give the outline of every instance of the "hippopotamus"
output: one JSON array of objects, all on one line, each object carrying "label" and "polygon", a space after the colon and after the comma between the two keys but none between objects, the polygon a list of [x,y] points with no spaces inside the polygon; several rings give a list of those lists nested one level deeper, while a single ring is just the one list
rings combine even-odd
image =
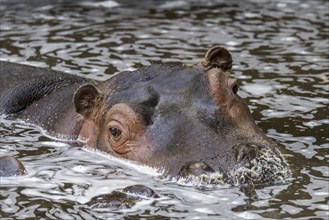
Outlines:
[{"label": "hippopotamus", "polygon": [[287,178],[289,168],[279,150],[280,146],[272,140],[257,126],[252,117],[247,105],[238,93],[238,81],[231,75],[232,57],[228,50],[220,46],[215,46],[207,51],[204,58],[199,62],[191,65],[177,64],[155,64],[132,71],[125,71],[115,75],[104,81],[96,81],[52,70],[7,62],[1,62],[0,85],[0,114],[7,114],[43,128],[50,136],[64,140],[78,140],[84,147],[101,150],[115,157],[133,161],[163,170],[167,176],[189,176],[210,175],[217,172],[222,176],[224,181],[235,185],[247,183],[273,183]]}]

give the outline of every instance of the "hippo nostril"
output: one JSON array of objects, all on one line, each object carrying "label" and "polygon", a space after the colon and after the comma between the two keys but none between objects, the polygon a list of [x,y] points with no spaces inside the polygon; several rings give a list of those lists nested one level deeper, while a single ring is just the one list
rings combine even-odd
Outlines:
[{"label": "hippo nostril", "polygon": [[235,160],[238,162],[247,161],[249,161],[257,157],[258,155],[259,147],[255,145],[251,144],[245,144],[241,145],[237,145],[233,147]]},{"label": "hippo nostril", "polygon": [[196,161],[198,162],[190,162],[185,164],[180,171],[178,175],[182,177],[187,177],[192,175],[195,176],[199,176],[203,174],[207,174],[215,172],[209,165],[204,162],[200,161]]},{"label": "hippo nostril", "polygon": [[237,162],[241,162],[244,158],[245,157],[245,153],[243,149],[238,149],[240,150],[236,150],[235,153],[235,158]]}]

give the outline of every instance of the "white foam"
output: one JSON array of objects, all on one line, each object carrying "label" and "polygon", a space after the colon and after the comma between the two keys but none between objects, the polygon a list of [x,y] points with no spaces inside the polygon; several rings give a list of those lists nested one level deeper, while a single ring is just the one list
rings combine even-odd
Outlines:
[{"label": "white foam", "polygon": [[289,168],[281,155],[277,156],[267,149],[263,148],[260,152],[261,152],[260,156],[256,157],[244,166],[235,169],[229,173],[230,178],[231,178],[234,185],[238,185],[247,184],[251,181],[254,184],[261,184],[276,183],[280,182],[282,183],[288,180],[291,176],[291,172]]}]

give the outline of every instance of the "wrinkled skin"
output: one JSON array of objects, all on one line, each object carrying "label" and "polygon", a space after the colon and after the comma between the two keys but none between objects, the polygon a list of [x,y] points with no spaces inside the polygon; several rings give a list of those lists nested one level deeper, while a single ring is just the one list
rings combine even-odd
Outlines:
[{"label": "wrinkled skin", "polygon": [[[82,78],[44,69],[1,62],[0,89],[0,113],[12,114],[22,119],[45,128],[51,135],[65,139],[79,139],[88,147],[98,149],[119,158],[124,158],[159,168],[164,168],[169,175],[176,175],[184,170],[184,175],[202,174],[213,170],[222,173],[228,182],[235,184],[262,181],[270,182],[285,178],[288,169],[278,150],[278,145],[268,138],[256,125],[247,106],[238,94],[237,80],[230,76],[232,61],[230,53],[224,48],[216,46],[208,51],[203,61],[191,66],[162,64],[154,65],[130,72],[123,72],[103,82],[90,82]],[[262,167],[259,175],[253,170],[265,161],[268,165]],[[190,163],[202,162],[202,166],[185,166]],[[244,167],[252,170],[245,174]],[[21,80],[20,76],[25,77],[30,80]],[[14,77],[7,73],[16,73]],[[277,171],[271,171],[274,165]],[[241,176],[235,178],[234,173]],[[194,172],[195,167],[200,170]],[[282,175],[278,179],[275,175]],[[201,167],[205,167],[204,173]]]}]

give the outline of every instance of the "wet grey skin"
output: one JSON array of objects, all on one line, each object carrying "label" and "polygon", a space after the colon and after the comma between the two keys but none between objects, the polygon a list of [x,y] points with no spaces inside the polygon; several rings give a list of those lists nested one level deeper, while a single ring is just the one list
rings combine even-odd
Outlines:
[{"label": "wet grey skin", "polygon": [[26,172],[26,170],[23,164],[17,159],[11,156],[2,156],[4,157],[0,157],[0,177],[4,177],[17,176],[24,175]]},{"label": "wet grey skin", "polygon": [[270,183],[285,180],[289,175],[289,168],[280,153],[278,144],[268,138],[265,134],[255,123],[246,104],[238,94],[238,81],[231,76],[232,57],[224,47],[216,46],[209,50],[201,62],[191,66],[184,65],[162,64],[153,65],[133,71],[125,71],[103,82],[91,81],[80,77],[46,69],[5,62],[1,62],[0,86],[0,114],[10,114],[27,122],[41,126],[52,136],[64,139],[81,140],[86,147],[99,149],[116,157],[131,160],[157,168],[164,169],[167,175],[172,176],[180,174],[184,176],[209,174],[215,172],[221,173],[226,182],[236,185],[247,183]]},{"label": "wet grey skin", "polygon": [[131,208],[133,206],[138,202],[144,199],[152,199],[159,198],[159,196],[150,188],[143,185],[133,185],[125,188],[121,191],[114,191],[108,194],[105,194],[93,197],[87,204],[89,208],[94,209],[104,209],[105,211],[112,210],[118,210]]}]

